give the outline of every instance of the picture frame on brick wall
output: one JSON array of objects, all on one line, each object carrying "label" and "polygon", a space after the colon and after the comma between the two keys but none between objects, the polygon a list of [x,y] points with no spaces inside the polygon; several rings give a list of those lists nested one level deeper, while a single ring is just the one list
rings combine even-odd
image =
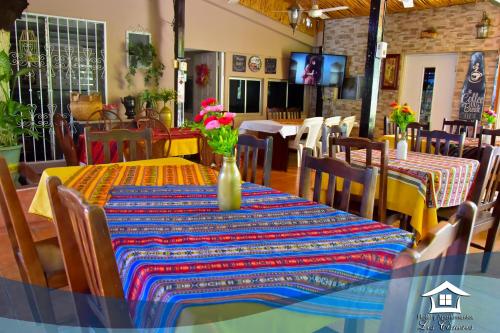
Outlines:
[{"label": "picture frame on brick wall", "polygon": [[387,54],[386,58],[383,60],[382,69],[382,75],[381,79],[382,85],[382,89],[389,90],[397,90],[398,88],[399,71],[400,63],[400,54]]}]

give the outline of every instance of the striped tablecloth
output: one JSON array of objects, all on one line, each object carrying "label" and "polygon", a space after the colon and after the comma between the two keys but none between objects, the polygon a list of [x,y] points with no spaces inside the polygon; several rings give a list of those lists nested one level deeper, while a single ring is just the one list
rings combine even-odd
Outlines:
[{"label": "striped tablecloth", "polygon": [[[212,307],[227,303],[233,307],[243,303],[259,304],[274,307],[293,304],[358,283],[372,281],[388,275],[394,256],[412,244],[412,235],[404,231],[340,211],[262,186],[244,182],[242,209],[237,211],[221,212],[217,209],[216,186],[115,187],[105,207],[119,271],[134,320],[137,327],[168,326],[175,322],[182,311],[206,306]],[[350,303],[347,299],[335,304],[315,304],[313,300],[307,301],[310,307],[297,310],[322,315],[332,315],[332,311],[349,316],[378,316],[385,298],[383,292],[376,297],[368,293],[361,295],[366,301]],[[373,304],[374,297],[379,303]]]}]

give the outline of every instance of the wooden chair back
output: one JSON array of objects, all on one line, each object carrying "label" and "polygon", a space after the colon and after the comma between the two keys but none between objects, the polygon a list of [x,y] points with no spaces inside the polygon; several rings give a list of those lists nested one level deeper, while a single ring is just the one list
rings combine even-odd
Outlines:
[{"label": "wooden chair back", "polygon": [[[257,164],[258,160],[259,150],[263,151],[264,155],[262,185],[266,186],[270,186],[273,146],[273,139],[270,135],[267,139],[259,139],[253,135],[241,134],[238,138],[236,158],[239,166],[242,171],[242,179],[247,182],[250,178],[251,183],[256,183]],[[252,160],[250,169],[249,173],[249,165],[250,159]],[[251,171],[251,177],[249,176]]]},{"label": "wooden chair back", "polygon": [[389,119],[391,118],[387,116],[384,116],[384,127],[383,131],[384,135],[396,135],[397,133],[397,125]]},{"label": "wooden chair back", "polygon": [[[97,311],[95,304],[89,307],[106,327],[131,327],[130,317],[124,295],[122,283],[120,278],[110,237],[105,213],[102,207],[87,204],[77,191],[63,186],[59,178],[55,177],[48,177],[47,183],[54,220],[60,241],[70,287],[73,293],[91,294],[97,297],[93,302],[101,303]],[[82,304],[76,304],[77,308],[83,308]]]},{"label": "wooden chair back", "polygon": [[[331,137],[330,141],[331,143],[330,157],[335,158],[336,156],[336,151],[335,147],[341,147],[341,150],[345,152],[345,161],[351,165],[353,165],[351,154],[352,150],[358,150],[363,149],[365,153],[365,167],[368,168],[373,167],[373,159],[374,151],[380,155],[380,162],[378,166],[379,173],[378,206],[378,218],[380,222],[386,222],[387,198],[387,192],[389,153],[389,145],[388,141],[378,142],[366,138],[356,137],[344,138],[346,137]],[[354,164],[359,167],[359,164],[355,163]]]},{"label": "wooden chair back", "polygon": [[64,155],[66,162],[67,166],[79,166],[79,160],[77,150],[73,140],[73,136],[70,128],[68,123],[64,117],[60,113],[56,113],[53,118],[53,122],[54,130],[55,135],[57,144],[62,151]]},{"label": "wooden chair back", "polygon": [[418,133],[416,146],[415,151],[421,152],[422,139],[425,138],[426,142],[425,153],[432,153],[432,147],[434,147],[434,155],[449,155],[450,151],[450,147],[452,143],[457,144],[458,153],[458,157],[462,157],[465,139],[465,132],[461,134],[451,134],[444,131],[434,130],[435,131],[420,130]]},{"label": "wooden chair back", "polygon": [[44,287],[48,287],[48,285],[44,270],[37,251],[35,245],[32,235],[21,205],[5,159],[0,156],[0,209],[15,258],[22,279],[25,283]]},{"label": "wooden chair back", "polygon": [[497,195],[500,183],[500,147],[494,147],[488,144],[484,149],[479,169],[477,173],[475,182],[471,191],[470,200],[476,204],[479,212],[488,212],[493,215],[492,207],[493,209],[498,196]]},{"label": "wooden chair back", "polygon": [[500,137],[500,129],[493,129],[481,128],[479,138],[478,148],[478,152],[477,156],[479,160],[481,158],[482,148],[484,147],[482,147],[485,142],[483,141],[483,136],[488,134],[489,138],[489,142],[487,142],[489,145],[496,146],[497,137]]},{"label": "wooden chair back", "polygon": [[[101,131],[124,128],[124,123],[120,116],[117,112],[110,110],[97,110],[89,116],[85,127],[91,128],[92,130]],[[92,120],[98,114],[98,118],[97,122]]]},{"label": "wooden chair back", "polygon": [[428,305],[420,295],[440,285],[441,276],[445,276],[449,279],[457,280],[454,285],[460,288],[461,278],[465,270],[466,263],[465,259],[472,237],[472,227],[475,222],[477,208],[473,202],[465,202],[460,206],[456,215],[452,216],[449,221],[442,221],[425,235],[416,248],[409,248],[400,253],[393,261],[393,272],[388,287],[381,326],[379,332],[407,332],[414,331],[417,326],[415,313],[423,313],[423,306],[428,310]]},{"label": "wooden chair back", "polygon": [[161,121],[156,118],[145,116],[136,116],[135,121],[138,129],[144,129],[148,128],[152,129],[153,133],[161,133],[161,139],[153,141],[152,146],[152,158],[160,158],[169,156],[172,142],[171,138],[170,131]]},{"label": "wooden chair back", "polygon": [[286,110],[286,115],[287,119],[301,119],[301,116],[302,110],[296,107],[291,107]]},{"label": "wooden chair back", "polygon": [[[349,210],[351,186],[352,182],[358,183],[363,186],[360,215],[366,218],[372,218],[374,205],[376,181],[376,175],[378,171],[376,167],[363,169],[350,166],[347,162],[333,158],[317,158],[312,156],[312,149],[305,148],[303,153],[301,170],[300,171],[299,196],[306,198],[310,187],[310,176],[311,170],[315,170],[315,178],[313,188],[313,201],[319,202],[322,189],[322,177],[324,172],[329,175],[326,200],[329,205],[338,209],[345,211]],[[336,186],[336,176],[343,179],[342,189],[339,200],[335,200]],[[334,205],[335,201],[340,204]]]},{"label": "wooden chair back", "polygon": [[118,162],[122,162],[124,159],[124,143],[127,142],[129,151],[129,161],[138,160],[138,143],[144,142],[144,144],[140,149],[144,146],[144,159],[150,159],[152,155],[152,131],[149,127],[141,131],[133,131],[125,129],[116,129],[104,132],[98,132],[90,131],[89,128],[84,128],[86,147],[87,165],[93,165],[92,146],[92,142],[101,142],[103,146],[104,158],[103,163],[111,163],[110,142],[116,142],[118,158]]},{"label": "wooden chair back", "polygon": [[[416,143],[418,136],[420,130],[428,130],[429,126],[428,124],[422,124],[418,122],[412,122],[407,125],[407,136],[410,140],[410,151],[416,151]],[[394,144],[394,148],[398,147],[397,146],[397,143],[400,139],[401,135],[402,135],[400,130],[397,126],[396,129]]]},{"label": "wooden chair back", "polygon": [[477,138],[478,120],[447,120],[445,117],[443,120],[442,130],[452,134],[460,134],[465,133],[466,137],[473,138]]},{"label": "wooden chair back", "polygon": [[346,133],[347,129],[346,126],[342,126],[336,125],[328,126],[324,123],[322,129],[322,135],[321,146],[322,156],[330,156],[332,148],[337,152],[341,151],[339,146],[335,147],[331,147],[331,138],[346,137]]},{"label": "wooden chair back", "polygon": [[286,119],[287,113],[287,112],[285,109],[281,108],[267,108],[266,117],[266,119]]}]

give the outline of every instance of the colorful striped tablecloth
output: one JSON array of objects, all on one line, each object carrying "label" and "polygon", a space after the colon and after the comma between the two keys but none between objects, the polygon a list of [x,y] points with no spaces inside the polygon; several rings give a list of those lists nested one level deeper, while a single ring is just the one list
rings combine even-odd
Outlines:
[{"label": "colorful striped tablecloth", "polygon": [[[222,212],[217,209],[216,186],[115,187],[105,208],[114,250],[126,297],[129,301],[131,313],[137,327],[163,327],[174,324],[182,310],[196,309],[202,306],[215,306],[227,303],[233,307],[243,303],[261,304],[270,307],[308,303],[308,307],[297,310],[322,315],[332,315],[332,309],[348,316],[378,316],[382,306],[385,294],[378,295],[378,304],[369,301],[352,303],[344,299],[341,304],[316,304],[308,299],[335,291],[357,283],[376,280],[389,274],[394,256],[413,243],[412,235],[407,232],[255,184],[243,183],[242,210]],[[373,300],[375,294],[367,294],[360,297]]]}]

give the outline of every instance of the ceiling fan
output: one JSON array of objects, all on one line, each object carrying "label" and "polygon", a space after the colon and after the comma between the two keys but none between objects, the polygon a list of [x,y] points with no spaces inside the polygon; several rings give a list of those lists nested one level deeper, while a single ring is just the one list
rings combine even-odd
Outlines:
[{"label": "ceiling fan", "polygon": [[286,10],[274,11],[272,12],[289,12],[287,13],[294,12],[300,17],[302,13],[306,13],[309,18],[318,19],[329,19],[330,17],[324,13],[328,12],[337,11],[349,9],[349,6],[341,6],[326,8],[319,8],[317,0],[312,0],[311,6],[309,9],[303,8],[299,5],[297,1],[293,4]]}]

